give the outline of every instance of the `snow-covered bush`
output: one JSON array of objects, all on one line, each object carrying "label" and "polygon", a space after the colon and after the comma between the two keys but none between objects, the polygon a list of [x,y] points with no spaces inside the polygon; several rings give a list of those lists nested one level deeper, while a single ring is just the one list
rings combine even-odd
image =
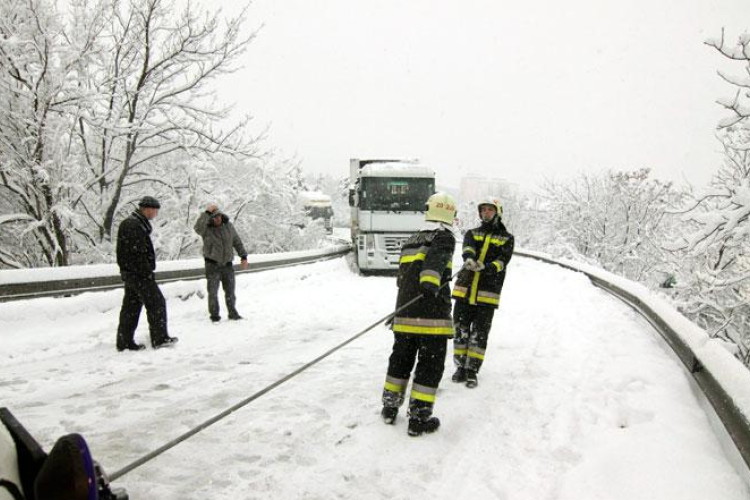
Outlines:
[{"label": "snow-covered bush", "polygon": [[744,120],[719,131],[724,148],[725,161],[706,189],[693,193],[681,216],[682,230],[669,245],[680,263],[676,270],[677,277],[674,297],[683,312],[715,336],[735,343],[739,349],[739,357],[750,366],[750,130]]},{"label": "snow-covered bush", "polygon": [[601,266],[609,271],[628,278],[653,284],[662,281],[667,270],[664,265],[664,252],[659,245],[669,222],[665,217],[669,204],[678,198],[671,184],[651,179],[648,168],[632,171],[582,175],[570,181],[546,181],[540,194],[525,201],[517,223],[519,245],[544,251],[559,257],[573,258]]}]

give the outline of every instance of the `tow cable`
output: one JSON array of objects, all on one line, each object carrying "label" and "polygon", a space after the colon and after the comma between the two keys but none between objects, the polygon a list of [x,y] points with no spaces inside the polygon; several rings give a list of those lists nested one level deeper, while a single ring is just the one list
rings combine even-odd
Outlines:
[{"label": "tow cable", "polygon": [[[424,293],[419,295],[389,314],[373,323],[347,340],[341,343],[304,365],[229,408],[214,416],[176,438],[120,469],[108,475],[108,481],[114,481],[118,479],[167,451],[245,406],[308,369],[365,334],[380,324],[389,320],[401,311],[424,297]],[[436,293],[450,283],[463,268],[453,274],[450,279],[437,288]]]}]

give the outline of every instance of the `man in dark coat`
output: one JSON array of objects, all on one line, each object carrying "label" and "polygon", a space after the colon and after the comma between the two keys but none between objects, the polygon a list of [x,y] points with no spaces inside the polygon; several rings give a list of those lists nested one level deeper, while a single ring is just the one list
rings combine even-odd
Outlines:
[{"label": "man in dark coat", "polygon": [[218,296],[218,289],[220,282],[224,291],[228,317],[231,321],[242,319],[235,306],[236,302],[235,289],[235,272],[232,264],[234,248],[242,260],[240,265],[243,270],[248,268],[247,253],[237,232],[227,215],[221,212],[215,204],[210,204],[205,211],[201,213],[193,228],[203,241],[203,251],[208,293],[208,308],[211,321],[216,322],[221,320]]},{"label": "man in dark coat", "polygon": [[465,234],[462,252],[464,267],[458,275],[452,295],[455,300],[453,315],[456,328],[456,335],[454,339],[454,363],[457,368],[452,378],[454,382],[461,383],[465,382],[467,387],[472,388],[478,385],[478,372],[483,362],[489,334],[495,310],[498,308],[507,266],[513,253],[514,239],[501,221],[502,207],[498,200],[489,198],[478,203],[478,212],[482,222],[479,227],[470,230]]},{"label": "man in dark coat", "polygon": [[436,431],[440,424],[439,419],[432,416],[436,393],[443,374],[448,341],[453,335],[449,286],[455,242],[452,227],[456,211],[456,204],[451,196],[443,193],[436,193],[429,198],[425,217],[427,221],[423,229],[408,239],[402,247],[397,281],[398,291],[396,311],[392,324],[394,342],[382,395],[383,408],[381,414],[385,423],[394,424],[399,407],[404,403],[407,384],[416,363],[409,401],[408,413],[409,417],[408,434],[414,436]]},{"label": "man in dark coat", "polygon": [[117,335],[117,351],[140,350],[146,348],[134,341],[134,334],[138,324],[141,310],[145,305],[149,326],[151,343],[154,348],[167,347],[177,342],[177,337],[169,337],[167,330],[167,319],[166,302],[156,282],[154,273],[156,265],[155,253],[150,236],[152,229],[150,221],[157,216],[160,204],[154,197],[145,196],[139,202],[138,209],[120,224],[117,237],[117,261],[124,284],[124,293]]}]

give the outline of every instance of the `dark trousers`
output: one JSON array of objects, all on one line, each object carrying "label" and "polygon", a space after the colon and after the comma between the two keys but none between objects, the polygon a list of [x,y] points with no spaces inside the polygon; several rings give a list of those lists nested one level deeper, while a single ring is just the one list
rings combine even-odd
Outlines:
[{"label": "dark trousers", "polygon": [[474,305],[470,305],[462,301],[456,301],[453,314],[455,330],[453,359],[456,366],[466,368],[478,372],[482,365],[484,358],[495,310],[493,307]]},{"label": "dark trousers", "polygon": [[124,287],[124,294],[120,314],[117,338],[117,347],[122,349],[134,341],[134,334],[138,324],[142,307],[145,306],[148,320],[152,345],[161,343],[168,337],[167,328],[167,319],[166,302],[153,276],[147,277],[136,277],[123,275]]},{"label": "dark trousers", "polygon": [[224,291],[225,301],[229,318],[239,316],[235,306],[236,299],[235,294],[235,274],[234,269],[231,263],[221,264],[205,259],[205,270],[207,282],[208,296],[208,308],[211,318],[216,319],[220,318],[220,310],[218,298],[218,289],[220,283]]},{"label": "dark trousers", "polygon": [[409,414],[424,417],[431,415],[436,392],[443,374],[447,347],[448,336],[418,335],[407,335],[396,333],[390,358],[383,397],[383,406],[398,407],[404,402],[406,386],[416,361],[409,405]]}]

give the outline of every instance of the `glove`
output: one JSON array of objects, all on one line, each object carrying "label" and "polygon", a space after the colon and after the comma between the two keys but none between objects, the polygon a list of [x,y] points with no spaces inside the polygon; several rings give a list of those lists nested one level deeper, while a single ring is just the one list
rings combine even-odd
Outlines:
[{"label": "glove", "polygon": [[464,267],[470,271],[477,272],[482,271],[480,270],[484,269],[484,264],[480,262],[475,261],[473,258],[470,258],[466,259]]}]

